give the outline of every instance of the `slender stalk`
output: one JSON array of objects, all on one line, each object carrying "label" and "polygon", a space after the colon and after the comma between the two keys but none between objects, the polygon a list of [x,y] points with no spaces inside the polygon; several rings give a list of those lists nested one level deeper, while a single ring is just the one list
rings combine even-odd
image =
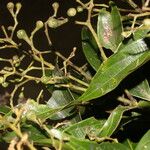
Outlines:
[{"label": "slender stalk", "polygon": [[79,91],[85,92],[86,90],[86,88],[81,87],[71,84],[73,83],[69,83],[67,84],[60,84],[55,86],[60,87],[64,87],[68,88]]},{"label": "slender stalk", "polygon": [[107,60],[107,58],[105,54],[102,46],[95,31],[92,26],[91,21],[92,13],[94,6],[93,0],[91,0],[89,3],[88,7],[85,8],[89,11],[88,12],[87,21],[86,22],[76,21],[76,24],[87,26],[91,32],[97,44],[101,54],[102,59],[105,61]]},{"label": "slender stalk", "polygon": [[[69,60],[68,59],[68,63],[67,61],[68,65],[69,65],[76,70],[88,80],[91,80],[91,77],[82,70],[83,69],[75,65]],[[58,52],[56,52],[56,55],[60,57],[61,59],[65,60],[68,58],[66,58]]]},{"label": "slender stalk", "polygon": [[80,80],[76,78],[71,75],[67,75],[68,79],[69,77],[70,79],[75,81],[87,87],[90,85],[86,83],[81,80]]},{"label": "slender stalk", "polygon": [[96,33],[91,24],[91,23],[84,22],[76,21],[76,24],[83,25],[87,26],[91,32],[97,44],[101,54],[103,60],[106,61],[107,59],[107,58],[101,44]]},{"label": "slender stalk", "polygon": [[105,62],[107,59],[107,58],[101,44],[100,43],[100,42],[96,33],[91,24],[89,24],[88,27],[94,37],[95,40],[98,46],[102,57]]}]

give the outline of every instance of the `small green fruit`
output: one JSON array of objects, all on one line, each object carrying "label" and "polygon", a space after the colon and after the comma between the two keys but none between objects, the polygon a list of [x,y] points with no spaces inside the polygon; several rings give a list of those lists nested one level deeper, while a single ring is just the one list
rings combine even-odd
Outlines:
[{"label": "small green fruit", "polygon": [[17,37],[20,39],[25,39],[27,36],[26,31],[22,29],[17,32]]},{"label": "small green fruit", "polygon": [[13,26],[8,26],[7,30],[8,29],[10,31],[14,30],[13,29]]},{"label": "small green fruit", "polygon": [[16,66],[14,67],[18,67],[20,64],[20,60],[18,56],[16,55],[14,56],[13,57],[13,64]]},{"label": "small green fruit", "polygon": [[16,55],[14,55],[13,58],[13,60],[18,60],[20,58]]},{"label": "small green fruit", "polygon": [[36,22],[36,28],[40,29],[41,28],[44,26],[43,22],[39,20],[39,21]]},{"label": "small green fruit", "polygon": [[16,3],[16,6],[17,10],[20,10],[22,6],[21,3],[17,2],[19,3]]},{"label": "small green fruit", "polygon": [[77,8],[77,12],[83,12],[83,7],[79,6]]},{"label": "small green fruit", "polygon": [[56,19],[52,17],[51,18],[50,17],[48,21],[48,25],[50,28],[54,28],[54,29],[68,22],[68,18],[62,19]]},{"label": "small green fruit", "polygon": [[2,76],[0,76],[0,83],[1,85],[4,81],[4,77]]},{"label": "small green fruit", "polygon": [[19,98],[22,99],[25,97],[23,92],[22,91],[19,95]]},{"label": "small green fruit", "polygon": [[20,62],[16,62],[18,63],[15,63],[15,67],[19,67],[20,66]]},{"label": "small green fruit", "polygon": [[67,15],[70,17],[74,17],[75,16],[77,12],[75,8],[69,8],[67,12]]},{"label": "small green fruit", "polygon": [[54,18],[50,18],[48,21],[48,26],[51,28],[57,28],[58,26],[58,20]]},{"label": "small green fruit", "polygon": [[143,20],[143,24],[146,26],[150,26],[150,19],[148,18]]},{"label": "small green fruit", "polygon": [[45,84],[47,84],[47,83],[49,79],[50,78],[46,76],[42,76],[41,78],[41,82]]},{"label": "small green fruit", "polygon": [[9,83],[7,82],[3,82],[2,85],[4,88],[8,87]]},{"label": "small green fruit", "polygon": [[52,5],[52,6],[54,9],[58,9],[59,7],[59,3],[58,2],[54,2]]},{"label": "small green fruit", "polygon": [[8,10],[12,10],[14,7],[14,3],[10,2],[7,4],[7,8]]},{"label": "small green fruit", "polygon": [[130,35],[129,34],[128,32],[122,32],[122,36],[126,38]]}]

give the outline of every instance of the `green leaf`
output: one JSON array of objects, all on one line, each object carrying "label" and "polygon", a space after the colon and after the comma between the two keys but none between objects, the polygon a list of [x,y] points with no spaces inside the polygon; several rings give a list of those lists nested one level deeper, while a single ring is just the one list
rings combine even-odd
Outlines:
[{"label": "green leaf", "polygon": [[[113,41],[115,45],[116,43],[116,48],[118,48],[119,44],[121,43],[123,39],[122,35],[123,29],[122,21],[121,20],[121,16],[119,11],[117,7],[114,2],[111,1],[110,3],[111,9],[111,15],[113,26],[113,32],[112,43]],[[117,49],[114,49],[115,53],[117,50]]]},{"label": "green leaf", "polygon": [[142,26],[135,31],[137,32],[134,32],[134,38],[133,36],[134,40],[136,40],[141,39],[146,37],[147,33],[150,32],[150,29],[145,26]]},{"label": "green leaf", "polygon": [[70,134],[76,137],[77,138],[85,138],[86,135],[88,135],[90,139],[91,135],[93,137],[108,137],[112,135],[118,126],[122,118],[124,112],[130,109],[132,109],[131,107],[123,106],[118,106],[111,114],[107,120],[97,120],[92,117],[85,120],[79,122],[66,128],[64,131],[65,132]]},{"label": "green leaf", "polygon": [[126,148],[127,146],[129,150],[134,150],[137,144],[138,143],[134,143],[128,139],[126,139],[122,144],[126,146]]},{"label": "green leaf", "polygon": [[[48,101],[47,104],[49,107],[49,108],[54,109],[61,108],[59,107],[64,106],[68,104],[73,101],[74,101],[74,98],[70,91],[67,89],[63,89],[61,90],[54,90],[51,97]],[[56,113],[56,114],[51,117],[51,119],[55,119],[55,120],[59,119],[63,119],[72,115],[75,113],[76,113],[75,109],[74,107],[70,107],[70,108],[65,109]],[[76,119],[74,120],[76,123],[77,119],[79,121],[80,119],[76,116],[77,117],[73,119]]]},{"label": "green leaf", "polygon": [[150,102],[148,101],[142,100],[144,101],[140,100],[142,101],[139,101],[138,106],[140,109],[143,109],[147,111],[150,111]]},{"label": "green leaf", "polygon": [[[51,144],[51,139],[48,137],[47,137],[45,132],[41,129],[35,126],[30,124],[31,125],[24,124],[26,125],[23,125],[21,129],[23,133],[28,133],[29,137],[29,141],[30,140],[36,144],[40,145],[47,144]],[[2,139],[7,142],[9,143],[13,139],[18,136],[16,134],[14,131],[10,131],[12,132],[7,132],[4,134],[3,135]]]},{"label": "green leaf", "polygon": [[87,140],[83,139],[85,140],[81,139],[80,139],[72,137],[68,143],[65,144],[69,146],[70,146],[70,150],[78,150],[76,149],[81,150],[98,150],[96,149],[100,150],[100,148],[99,144],[95,143],[97,142]]},{"label": "green leaf", "polygon": [[7,142],[9,143],[10,141],[16,137],[17,137],[16,133],[13,131],[8,131],[10,132],[7,131],[4,135],[3,133],[2,139]]},{"label": "green leaf", "polygon": [[116,6],[112,1],[111,4],[111,13],[107,11],[104,9],[100,10],[99,17],[98,15],[97,30],[98,37],[102,46],[108,49],[110,49],[114,52],[116,52],[119,45],[122,41],[122,38],[123,40],[121,33],[122,35],[122,26],[121,17],[119,12]]},{"label": "green leaf", "polygon": [[111,14],[107,11],[105,9],[101,9],[103,10],[100,10],[98,18],[97,27],[97,31],[98,37],[103,47],[110,49],[110,48],[110,47],[114,47],[112,48],[111,49],[112,49],[116,48],[115,47],[114,43],[111,42],[112,35],[113,35],[112,31],[113,25],[111,19]]},{"label": "green leaf", "polygon": [[56,113],[64,108],[65,106],[55,108],[51,108],[47,105],[41,104],[38,103],[33,100],[29,99],[23,106],[23,111],[24,109],[23,116],[21,117],[26,118],[29,120],[35,121],[36,123],[37,119],[42,119],[40,120],[44,121],[49,118]]},{"label": "green leaf", "polygon": [[66,144],[70,146],[70,150],[78,150],[76,149],[81,150],[129,150],[127,147],[122,144],[118,143],[113,143],[105,142],[101,144],[97,144],[96,142],[85,140],[83,140],[75,138],[71,138],[69,142]]},{"label": "green leaf", "polygon": [[141,150],[145,149],[149,150],[150,148],[150,129],[142,138],[139,142],[135,149],[136,150]]},{"label": "green leaf", "polygon": [[[54,109],[58,109],[62,107],[67,106],[72,102],[73,103],[76,98],[74,97],[79,97],[78,95],[72,92],[67,88],[56,88],[54,85],[48,84],[47,87],[48,90],[51,95],[51,97],[48,101],[47,104],[49,108]],[[81,120],[79,113],[76,108],[75,106],[71,106],[73,107],[69,107],[60,111],[59,111],[50,117],[53,120],[63,119],[67,117],[70,117],[70,121],[73,123],[77,122]],[[63,77],[63,73],[59,68],[57,63],[53,72],[51,76],[55,78],[56,77]],[[68,80],[64,78],[65,79],[58,80],[55,84],[59,83],[66,84],[68,83]]]},{"label": "green leaf", "polygon": [[122,49],[120,49],[117,53],[113,54],[109,59],[102,64],[96,74],[93,78],[88,88],[85,92],[79,99],[79,101],[88,101],[102,96],[106,94],[116,88],[122,80],[132,72],[148,61],[149,61],[150,57],[150,49],[144,39],[140,39],[140,40],[135,41],[127,45]]},{"label": "green leaf", "polygon": [[133,96],[149,101],[150,101],[150,89],[148,81],[146,79],[144,80],[136,86],[128,91],[130,92]]},{"label": "green leaf", "polygon": [[96,136],[98,132],[101,128],[105,122],[105,120],[96,120],[96,119],[92,117],[90,118],[89,118],[85,120],[79,122],[70,126],[63,131],[67,133],[68,133],[78,138],[86,138],[84,137],[88,134],[89,134],[89,136],[91,131],[93,136],[94,135]]},{"label": "green leaf", "polygon": [[82,46],[84,54],[88,62],[93,68],[96,72],[97,71],[101,63],[102,63],[100,59],[100,56],[98,56],[98,51],[99,53],[98,47],[93,37],[87,28],[83,27],[82,31],[81,35],[82,33]]},{"label": "green leaf", "polygon": [[[54,90],[50,99],[48,100],[47,105],[51,108],[57,108],[61,106],[65,106],[64,105],[68,104],[69,101],[67,100],[70,100],[70,97],[68,97],[68,93],[67,90]],[[64,110],[60,112],[59,112],[53,117],[51,118],[58,119],[62,119],[67,117],[68,115],[69,117],[69,112],[71,111],[70,107],[69,110],[65,111],[67,110]]]},{"label": "green leaf", "polygon": [[104,124],[100,131],[99,130],[98,136],[101,137],[107,137],[111,136],[118,126],[122,118],[124,112],[132,108],[122,106],[118,106],[110,115],[106,122]]},{"label": "green leaf", "polygon": [[0,39],[0,43],[5,43],[3,39]]},{"label": "green leaf", "polygon": [[0,108],[0,113],[5,114],[9,113],[11,111],[10,107],[9,107],[5,105],[1,105]]},{"label": "green leaf", "polygon": [[49,141],[51,141],[49,137],[48,139],[48,135],[47,137],[45,132],[44,131],[44,130],[41,129],[36,126],[29,124],[30,125],[25,124],[24,126],[23,124],[22,131],[22,132],[27,133],[28,133],[29,137],[29,139],[33,141],[34,143],[39,144],[44,144],[46,143],[42,143],[41,140],[43,141],[44,140],[49,139]]},{"label": "green leaf", "polygon": [[113,143],[105,142],[101,144],[100,145],[100,150],[129,150],[126,146],[120,143]]},{"label": "green leaf", "polygon": [[148,33],[149,31],[150,33],[150,29],[148,29],[143,26],[140,27],[135,31],[131,37],[124,40],[119,47],[119,50],[121,50],[127,46],[127,44],[130,44],[134,41],[136,41],[146,38],[146,36]]}]

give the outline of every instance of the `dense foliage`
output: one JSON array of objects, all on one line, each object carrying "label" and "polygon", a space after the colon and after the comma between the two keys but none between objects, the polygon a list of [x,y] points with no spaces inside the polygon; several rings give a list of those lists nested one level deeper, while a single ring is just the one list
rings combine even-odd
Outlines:
[{"label": "dense foliage", "polygon": [[[14,21],[14,25],[1,26],[0,45],[1,54],[8,50],[19,52],[19,55],[10,55],[10,57],[4,55],[0,57],[1,68],[0,73],[0,84],[6,91],[10,88],[9,92],[1,96],[0,107],[0,143],[8,143],[8,149],[13,150],[32,149],[30,150],[41,149],[74,150],[133,150],[150,149],[150,135],[149,124],[146,123],[150,121],[148,117],[150,109],[150,95],[148,62],[150,59],[150,18],[149,20],[150,13],[149,0],[142,0],[140,7],[133,0],[125,0],[131,9],[118,8],[114,2],[110,1],[109,5],[96,3],[92,0],[86,3],[76,0],[77,8],[71,8],[66,12],[67,18],[62,17],[58,18],[57,13],[59,10],[59,3],[55,2],[52,5],[54,12],[46,21],[37,20],[35,27],[29,35],[25,29],[18,29],[19,21],[17,18],[22,6],[21,3],[15,3],[9,2],[6,6]],[[87,63],[83,66],[78,66],[70,61],[75,55],[77,47],[73,47],[72,51],[68,57],[64,56],[59,52],[47,51],[37,48],[34,40],[41,30],[51,49],[52,43],[49,34],[49,30],[55,30],[64,24],[68,23],[71,18],[84,12],[87,17],[85,21],[81,20],[76,20],[74,24],[83,26],[81,34],[81,39],[82,47]],[[39,94],[34,98],[27,98],[25,95],[26,86],[28,83],[32,84],[34,80],[35,84],[42,86],[40,92],[35,88]],[[54,54],[56,56],[52,63],[47,60],[45,56]],[[138,134],[131,130],[131,126],[138,129],[138,123],[142,131]],[[49,100],[45,100],[45,94],[50,96]],[[134,136],[129,136],[131,131]]]}]

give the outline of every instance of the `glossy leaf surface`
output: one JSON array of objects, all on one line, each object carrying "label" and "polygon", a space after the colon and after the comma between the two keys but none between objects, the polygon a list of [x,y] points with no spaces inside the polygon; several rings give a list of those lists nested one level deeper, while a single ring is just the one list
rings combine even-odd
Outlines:
[{"label": "glossy leaf surface", "polygon": [[16,134],[13,130],[12,132],[7,132],[1,137],[4,141],[9,142],[14,138],[18,136]]},{"label": "glossy leaf surface", "polygon": [[140,150],[145,149],[149,150],[150,148],[150,129],[142,138],[136,147],[135,150]]},{"label": "glossy leaf surface", "polygon": [[99,150],[111,150],[109,149],[114,150],[129,150],[126,146],[120,143],[113,143],[105,142],[101,144],[100,143],[100,147],[101,149]]},{"label": "glossy leaf surface", "polygon": [[83,27],[82,32],[82,46],[84,54],[88,62],[92,67],[93,69],[97,71],[101,63],[100,56],[98,56],[98,52],[99,52],[97,45],[93,37],[87,28]]},{"label": "glossy leaf surface", "polygon": [[40,141],[42,140],[44,140],[48,139],[48,138],[44,132],[45,131],[43,131],[39,128],[35,127],[37,126],[29,125],[25,125],[22,127],[22,131],[26,133],[28,133],[29,137],[30,140],[35,141],[33,142],[40,144],[44,144]]},{"label": "glossy leaf surface", "polygon": [[83,139],[85,140],[81,139],[80,139],[72,137],[68,143],[66,145],[70,146],[70,150],[78,150],[76,149],[81,150],[93,150],[100,149],[99,143],[98,145],[96,142],[87,140]]},{"label": "glossy leaf surface", "polygon": [[48,118],[49,118],[53,115],[59,111],[63,109],[63,106],[58,108],[59,107],[55,108],[51,108],[47,105],[41,104],[38,103],[33,100],[28,100],[24,106],[23,107],[24,112],[23,113],[22,117],[24,117],[28,119],[29,120],[36,121],[36,119],[42,119],[40,120],[44,121]]},{"label": "glossy leaf surface", "polygon": [[122,143],[122,144],[126,146],[126,148],[127,146],[129,150],[134,150],[137,144],[138,143],[133,143],[131,140],[127,139]]},{"label": "glossy leaf surface", "polygon": [[98,143],[86,140],[81,140],[73,138],[71,140],[67,145],[70,145],[71,149],[72,150],[78,150],[76,149],[81,150],[129,150],[127,147],[122,144],[118,143],[113,143],[105,142],[101,144],[98,144]]},{"label": "glossy leaf surface", "polygon": [[150,110],[150,102],[149,101],[141,100],[140,100],[138,104],[138,106],[140,109],[144,109],[148,111]]},{"label": "glossy leaf surface", "polygon": [[122,35],[123,29],[122,21],[121,20],[121,16],[119,11],[117,7],[114,2],[111,1],[110,3],[111,9],[111,16],[113,25],[113,29],[112,33],[113,31],[112,43],[113,41],[116,46],[117,47],[113,50],[116,52],[119,45],[122,41],[123,39]]},{"label": "glossy leaf surface", "polygon": [[[63,90],[54,90],[51,97],[48,101],[47,104],[49,107],[49,108],[53,109],[57,109],[58,108],[66,105],[70,102],[74,101],[74,98],[70,91],[67,88],[66,90],[62,89]],[[56,113],[56,114],[51,117],[51,119],[57,120],[58,119],[63,119],[72,115],[74,114],[72,113],[75,113],[74,107],[70,107],[70,108],[65,109]],[[76,122],[78,120],[79,122],[80,118],[78,117],[77,117],[76,118],[74,121]]]},{"label": "glossy leaf surface", "polygon": [[[48,90],[51,95],[50,99],[47,102],[48,107],[52,109],[58,109],[62,107],[66,106],[70,103],[75,101],[76,97],[80,97],[77,94],[71,91],[67,88],[57,88],[54,86],[50,84],[48,84],[47,87]],[[81,120],[76,108],[74,106],[63,110],[59,111],[53,115],[51,117],[52,120],[56,120],[63,119],[70,116],[71,122],[76,122]],[[54,71],[53,71],[51,76],[55,78],[56,77],[62,77],[63,79],[63,73],[59,68],[57,64]],[[61,84],[61,83],[64,84],[68,83],[68,80],[64,78],[64,79],[58,80],[57,82]],[[74,116],[72,120],[71,115],[75,115]]]},{"label": "glossy leaf surface", "polygon": [[150,32],[150,29],[143,25],[144,26],[140,26],[142,27],[138,28],[136,32],[134,32],[134,37],[133,35],[134,40],[139,40],[137,39],[145,38],[148,32]]},{"label": "glossy leaf surface", "polygon": [[123,114],[126,110],[130,109],[129,107],[119,106],[110,114],[110,115],[106,122],[105,122],[103,126],[100,130],[99,134],[97,135],[100,137],[107,137],[111,136],[118,126],[122,118]]},{"label": "glossy leaf surface", "polygon": [[101,128],[105,122],[105,120],[96,120],[96,119],[92,117],[93,118],[89,118],[85,120],[84,120],[72,125],[64,130],[64,132],[68,133],[78,138],[85,138],[85,136],[89,134],[89,136],[91,131],[93,136],[94,135],[96,136],[98,132]]},{"label": "glossy leaf surface", "polygon": [[[79,98],[79,100],[84,101],[86,101],[100,97],[111,91],[117,87],[122,80],[132,72],[142,65],[150,59],[150,49],[147,44],[143,39],[140,39],[129,44],[122,49],[121,49],[115,54],[114,54],[106,61],[102,64],[96,74],[93,78],[88,88],[84,94]],[[142,52],[141,50],[142,48]]]},{"label": "glossy leaf surface", "polygon": [[5,105],[1,105],[0,108],[0,113],[2,114],[6,114],[10,112],[11,111],[10,107],[9,107]]},{"label": "glossy leaf surface", "polygon": [[[50,144],[51,142],[51,141],[42,130],[32,125],[24,125],[26,126],[22,127],[22,131],[25,133],[28,133],[29,139],[30,140],[31,140],[35,143],[39,145],[39,144],[43,145],[41,144]],[[12,132],[5,133],[2,138],[4,140],[8,142],[9,142],[16,137],[18,136],[16,134],[13,130]]]},{"label": "glossy leaf surface", "polygon": [[130,90],[130,93],[134,96],[145,100],[150,101],[150,89],[148,81],[146,79],[144,80],[136,86]]}]

